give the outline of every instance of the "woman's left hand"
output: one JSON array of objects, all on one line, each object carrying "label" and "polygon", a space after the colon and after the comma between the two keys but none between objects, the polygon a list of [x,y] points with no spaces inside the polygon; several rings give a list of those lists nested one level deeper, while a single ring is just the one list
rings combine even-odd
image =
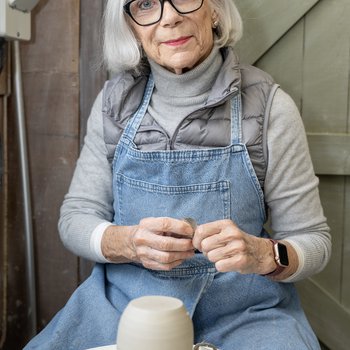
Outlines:
[{"label": "woman's left hand", "polygon": [[239,229],[235,223],[230,220],[221,220],[198,226],[193,237],[193,246],[204,254],[211,262],[215,263],[216,269],[221,272],[235,271],[244,274],[249,274],[253,273],[260,274],[266,274],[272,272],[276,267],[271,242],[267,239],[255,237],[246,233]]}]

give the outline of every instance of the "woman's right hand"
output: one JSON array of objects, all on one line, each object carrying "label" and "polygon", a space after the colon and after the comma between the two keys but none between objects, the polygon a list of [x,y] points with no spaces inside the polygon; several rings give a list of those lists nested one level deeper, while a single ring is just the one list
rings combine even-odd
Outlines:
[{"label": "woman's right hand", "polygon": [[170,270],[194,255],[194,248],[192,244],[193,229],[190,224],[185,221],[166,217],[161,217],[157,218],[143,218],[137,226],[109,226],[104,233],[101,246],[103,255],[110,261],[115,263],[138,262],[148,269],[159,270]]}]

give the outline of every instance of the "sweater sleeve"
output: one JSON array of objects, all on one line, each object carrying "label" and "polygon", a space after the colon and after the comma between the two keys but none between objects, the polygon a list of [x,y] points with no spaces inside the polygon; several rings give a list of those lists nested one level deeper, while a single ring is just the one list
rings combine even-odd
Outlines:
[{"label": "sweater sleeve", "polygon": [[106,156],[107,152],[103,136],[102,105],[102,91],[97,98],[92,109],[88,122],[87,129],[87,133],[84,140],[84,144],[77,163],[68,193],[65,198],[61,207],[60,216],[58,225],[60,237],[65,247],[77,255],[93,261],[102,262],[106,261],[96,247],[96,239],[94,236],[100,227],[105,227],[112,221],[113,217],[112,176],[111,167]]},{"label": "sweater sleeve", "polygon": [[268,164],[265,182],[265,198],[269,211],[271,227],[275,239],[282,239],[288,241],[296,250],[299,260],[299,267],[295,274],[283,282],[292,282],[306,278],[321,271],[329,261],[331,253],[331,238],[320,200],[318,189],[318,179],[315,175],[308,147],[306,135],[298,109],[290,97],[282,90],[278,88],[272,104],[267,132]]}]

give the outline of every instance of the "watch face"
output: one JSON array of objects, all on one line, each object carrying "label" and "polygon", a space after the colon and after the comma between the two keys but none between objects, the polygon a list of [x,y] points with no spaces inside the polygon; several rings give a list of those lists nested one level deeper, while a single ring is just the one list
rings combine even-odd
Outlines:
[{"label": "watch face", "polygon": [[287,249],[287,248],[284,244],[278,243],[278,252],[280,263],[283,266],[288,266],[289,264]]}]

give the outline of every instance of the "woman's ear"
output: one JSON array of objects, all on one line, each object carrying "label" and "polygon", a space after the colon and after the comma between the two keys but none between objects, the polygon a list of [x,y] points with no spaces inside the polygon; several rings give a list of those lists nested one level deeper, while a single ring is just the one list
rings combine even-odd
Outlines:
[{"label": "woman's ear", "polygon": [[212,28],[215,29],[217,28],[219,24],[219,20],[217,12],[214,10],[212,13],[211,17],[212,19]]}]

